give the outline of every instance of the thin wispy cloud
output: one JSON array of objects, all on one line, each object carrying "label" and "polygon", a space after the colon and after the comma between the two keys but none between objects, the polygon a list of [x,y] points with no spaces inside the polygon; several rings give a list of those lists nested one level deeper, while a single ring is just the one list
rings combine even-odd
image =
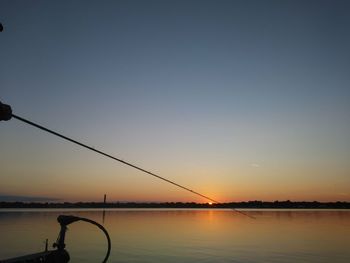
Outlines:
[{"label": "thin wispy cloud", "polygon": [[0,202],[45,202],[54,201],[58,201],[59,199],[51,197],[35,196],[28,196],[10,195],[0,195]]}]

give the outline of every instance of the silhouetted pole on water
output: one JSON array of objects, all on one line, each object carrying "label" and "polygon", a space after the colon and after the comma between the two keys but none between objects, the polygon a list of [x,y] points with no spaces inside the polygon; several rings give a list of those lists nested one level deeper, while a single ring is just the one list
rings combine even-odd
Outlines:
[{"label": "silhouetted pole on water", "polygon": [[102,222],[104,225],[105,219],[105,215],[106,201],[106,194],[104,194],[104,200],[103,205],[104,203],[103,207],[102,218]]}]

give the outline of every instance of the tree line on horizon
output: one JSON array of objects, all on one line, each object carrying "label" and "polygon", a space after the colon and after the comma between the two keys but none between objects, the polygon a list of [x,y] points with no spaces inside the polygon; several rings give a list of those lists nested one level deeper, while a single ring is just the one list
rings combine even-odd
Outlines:
[{"label": "tree line on horizon", "polygon": [[106,203],[102,202],[33,202],[0,202],[0,208],[215,208],[228,208],[226,209],[234,208],[269,209],[273,208],[280,209],[346,209],[350,209],[350,202],[343,202],[339,201],[335,202],[301,201],[296,202],[288,200],[284,201],[275,201],[271,202],[265,201],[256,201],[236,202],[232,202],[216,204],[188,202],[110,202]]}]

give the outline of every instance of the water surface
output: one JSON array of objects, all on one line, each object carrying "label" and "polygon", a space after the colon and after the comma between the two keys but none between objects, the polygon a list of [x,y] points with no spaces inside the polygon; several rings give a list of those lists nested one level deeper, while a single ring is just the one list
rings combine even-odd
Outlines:
[{"label": "water surface", "polygon": [[[160,209],[144,210],[134,209],[103,210],[0,210],[0,259],[8,258],[41,251],[44,249],[44,240],[48,237],[50,245],[56,240],[60,226],[55,219],[61,214],[69,214],[89,218],[105,225],[112,239],[112,250],[109,262],[242,262],[350,262],[350,210],[251,210],[246,212],[256,217],[254,220],[229,210],[182,210]],[[106,241],[104,235],[95,227],[83,222],[71,224],[67,233],[66,242],[71,258],[71,262],[101,262],[106,251]]]}]

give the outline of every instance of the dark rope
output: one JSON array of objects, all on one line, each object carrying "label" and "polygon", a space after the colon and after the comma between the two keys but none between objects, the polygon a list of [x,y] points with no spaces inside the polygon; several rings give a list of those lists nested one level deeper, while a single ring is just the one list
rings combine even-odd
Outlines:
[{"label": "dark rope", "polygon": [[58,252],[59,251],[63,251],[65,247],[65,237],[67,229],[68,229],[67,226],[75,222],[80,221],[84,221],[92,224],[96,226],[101,230],[102,230],[106,237],[108,246],[107,247],[107,251],[105,256],[102,262],[103,263],[107,262],[108,259],[110,254],[111,248],[111,242],[110,237],[106,229],[100,224],[90,219],[86,218],[68,215],[59,215],[57,219],[61,226],[61,229],[58,237],[56,243],[52,246],[57,247]]},{"label": "dark rope", "polygon": [[[183,186],[165,178],[154,173],[146,170],[142,168],[128,162],[122,160],[104,152],[95,149],[90,146],[87,145],[72,139],[61,134],[51,130],[18,116],[12,113],[12,117],[17,119],[28,124],[38,128],[52,134],[71,142],[81,146],[102,155],[110,158],[114,160],[122,163],[143,172],[176,186],[192,193],[211,201],[212,202],[217,204],[221,204],[220,202],[213,199],[200,193]],[[233,210],[235,211],[251,218],[255,218],[241,211],[234,209]]]},{"label": "dark rope", "polygon": [[100,224],[92,220],[85,218],[80,218],[82,217],[78,218],[82,221],[84,221],[92,224],[96,226],[103,231],[107,239],[108,245],[107,252],[103,261],[101,262],[103,263],[107,262],[108,259],[110,254],[111,248],[111,241],[108,233],[106,229]]}]

